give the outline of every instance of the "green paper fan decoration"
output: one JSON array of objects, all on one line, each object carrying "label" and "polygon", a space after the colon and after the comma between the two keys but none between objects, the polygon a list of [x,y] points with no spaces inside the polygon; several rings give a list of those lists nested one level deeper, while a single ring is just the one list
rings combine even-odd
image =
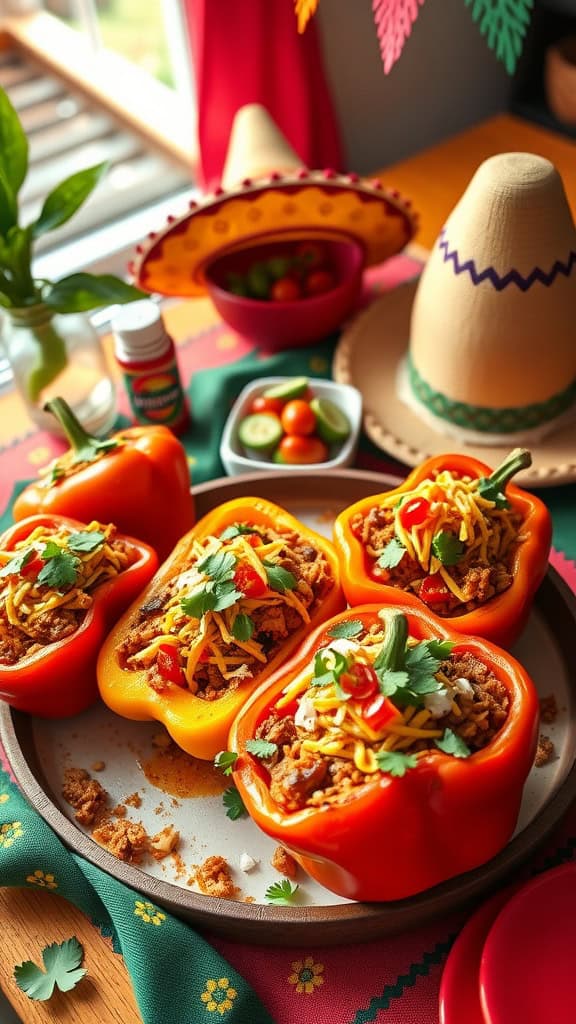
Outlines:
[{"label": "green paper fan decoration", "polygon": [[465,0],[466,5],[472,8],[471,13],[489,47],[504,64],[509,74],[513,74],[522,51],[524,40],[531,18],[534,0]]}]

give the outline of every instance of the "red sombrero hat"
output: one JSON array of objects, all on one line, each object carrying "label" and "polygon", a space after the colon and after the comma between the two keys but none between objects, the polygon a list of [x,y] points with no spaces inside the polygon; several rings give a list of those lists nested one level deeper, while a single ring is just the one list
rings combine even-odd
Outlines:
[{"label": "red sombrero hat", "polygon": [[365,250],[365,265],[378,263],[402,250],[413,237],[416,229],[416,218],[398,192],[386,190],[378,180],[361,179],[357,174],[340,174],[330,170],[309,170],[300,166],[301,162],[264,107],[253,103],[240,109],[234,121],[221,186],[197,202],[193,201],[182,216],[169,218],[165,229],[149,235],[145,242],[137,247],[136,258],[130,266],[136,284],[145,290],[165,295],[184,297],[205,295],[204,270],[211,262],[225,253],[282,237],[349,237],[361,242]]}]

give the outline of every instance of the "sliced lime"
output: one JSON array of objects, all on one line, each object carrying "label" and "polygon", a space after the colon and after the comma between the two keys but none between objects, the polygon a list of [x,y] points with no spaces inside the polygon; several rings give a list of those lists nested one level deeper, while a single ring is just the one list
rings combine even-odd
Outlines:
[{"label": "sliced lime", "polygon": [[238,427],[238,439],[244,448],[261,453],[271,450],[276,447],[281,439],[283,432],[279,418],[275,414],[263,412],[249,415],[242,419]]},{"label": "sliced lime", "polygon": [[276,398],[287,401],[302,396],[306,391],[309,385],[309,381],[307,377],[295,377],[273,386],[263,392],[264,397],[269,398]]},{"label": "sliced lime", "polygon": [[351,430],[350,422],[346,414],[335,403],[328,399],[316,397],[311,400],[310,406],[317,418],[316,431],[322,440],[329,444],[334,443],[342,443],[349,437]]}]

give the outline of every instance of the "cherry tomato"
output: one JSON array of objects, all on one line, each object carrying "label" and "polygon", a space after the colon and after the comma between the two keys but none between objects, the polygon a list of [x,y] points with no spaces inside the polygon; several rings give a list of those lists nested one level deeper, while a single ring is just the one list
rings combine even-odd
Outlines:
[{"label": "cherry tomato", "polygon": [[43,559],[36,553],[32,557],[23,567],[20,572],[22,576],[30,578],[35,578],[43,567],[45,563]]},{"label": "cherry tomato", "polygon": [[309,241],[303,241],[296,246],[296,254],[304,268],[308,270],[318,269],[324,265],[326,257],[326,252],[325,247],[321,242]]},{"label": "cherry tomato", "polygon": [[279,398],[267,397],[263,395],[259,395],[253,399],[249,410],[250,414],[266,412],[270,412],[280,416],[281,413],[284,406],[283,400]]},{"label": "cherry tomato", "polygon": [[361,699],[370,697],[377,693],[379,687],[378,678],[374,669],[372,666],[361,662],[355,662],[350,667],[347,672],[343,672],[339,678],[339,684],[344,692],[356,698]]},{"label": "cherry tomato", "polygon": [[439,572],[424,579],[418,592],[418,596],[428,605],[436,605],[446,603],[450,596],[450,592],[448,588],[445,584]]},{"label": "cherry tomato", "polygon": [[267,589],[267,585],[254,568],[248,563],[242,562],[237,565],[233,578],[236,587],[245,596],[255,598],[263,595]]},{"label": "cherry tomato", "polygon": [[158,670],[163,679],[174,683],[180,686],[185,686],[185,678],[180,661],[179,653],[174,646],[169,644],[161,644],[159,648],[156,662]]},{"label": "cherry tomato", "polygon": [[301,287],[293,277],[283,277],[273,283],[270,292],[270,299],[277,302],[286,302],[298,300],[302,297]]},{"label": "cherry tomato", "polygon": [[370,728],[377,732],[394,717],[398,717],[400,713],[391,700],[381,693],[363,702],[361,711],[363,719]]},{"label": "cherry tomato", "polygon": [[275,462],[287,464],[307,464],[320,463],[326,461],[328,457],[328,449],[324,442],[314,436],[286,435],[281,441],[273,456]]},{"label": "cherry tomato", "polygon": [[311,296],[322,294],[334,288],[336,283],[335,277],[330,271],[322,269],[317,269],[307,274],[304,284],[304,288],[306,295]]},{"label": "cherry tomato", "polygon": [[293,435],[308,435],[313,433],[316,427],[316,416],[307,401],[300,399],[294,399],[287,402],[283,409],[280,416],[282,427],[286,434]]},{"label": "cherry tomato", "polygon": [[430,512],[430,503],[426,498],[420,497],[415,497],[404,502],[400,507],[398,514],[399,519],[403,527],[406,529],[423,524],[428,519]]}]

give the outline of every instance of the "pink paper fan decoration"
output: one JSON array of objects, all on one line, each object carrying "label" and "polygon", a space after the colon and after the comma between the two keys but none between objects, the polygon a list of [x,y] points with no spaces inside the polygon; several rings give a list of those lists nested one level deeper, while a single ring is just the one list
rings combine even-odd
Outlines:
[{"label": "pink paper fan decoration", "polygon": [[388,74],[402,53],[404,44],[410,33],[424,0],[373,0],[372,4],[385,74]]}]

